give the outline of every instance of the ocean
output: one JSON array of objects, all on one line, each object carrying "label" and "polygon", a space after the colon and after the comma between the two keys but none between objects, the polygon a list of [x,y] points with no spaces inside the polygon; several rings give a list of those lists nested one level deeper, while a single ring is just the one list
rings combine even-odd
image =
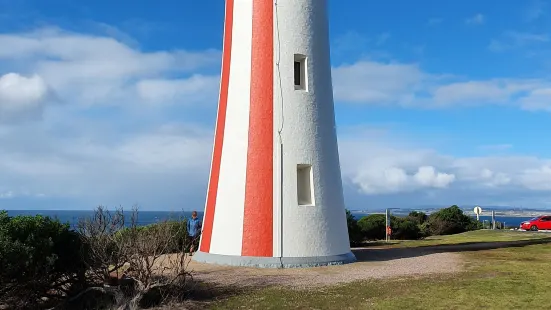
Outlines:
[{"label": "ocean", "polygon": [[[519,227],[521,222],[529,220],[533,218],[533,216],[524,217],[520,216],[519,217],[513,216],[502,216],[496,215],[495,220],[498,222],[505,223],[503,224],[507,227]],[[492,217],[490,216],[480,216],[480,221],[483,222],[485,221],[487,226],[492,221]],[[367,215],[369,215],[365,213],[352,213],[356,219],[358,219]],[[407,216],[406,215],[408,214],[392,214],[399,217]]]},{"label": "ocean", "polygon": [[[62,223],[68,223],[74,228],[80,219],[90,217],[94,212],[90,210],[8,210],[8,216],[27,215],[41,215],[59,219]],[[139,211],[137,225],[142,226],[170,219],[176,220],[191,217],[191,211],[181,211],[177,212],[161,211]],[[533,217],[518,217],[496,216],[496,221],[505,223],[506,226],[511,227],[519,227],[521,222],[528,220]],[[369,214],[367,213],[352,213],[357,220]],[[480,216],[480,220],[491,222],[491,216]],[[130,211],[125,211],[125,214],[128,219],[130,218]],[[198,212],[198,217],[202,219],[203,215],[203,212]]]},{"label": "ocean", "polygon": [[[47,216],[58,219],[63,223],[68,223],[75,228],[80,219],[91,217],[95,212],[92,210],[7,210],[9,216],[28,215],[32,216],[37,215]],[[177,212],[161,211],[138,211],[137,226],[143,226],[170,219],[175,220],[191,217],[191,211],[181,211]],[[131,217],[131,211],[124,211],[126,225],[128,225]],[[204,212],[197,212],[199,218],[202,218]],[[112,215],[113,211],[109,210]]]},{"label": "ocean", "polygon": [[[521,222],[530,220],[530,219],[534,218],[533,216],[525,217],[513,217],[497,216],[495,217],[496,221],[501,222],[507,227],[519,227]],[[480,216],[480,221],[492,222],[490,221],[492,220],[491,216]]]}]

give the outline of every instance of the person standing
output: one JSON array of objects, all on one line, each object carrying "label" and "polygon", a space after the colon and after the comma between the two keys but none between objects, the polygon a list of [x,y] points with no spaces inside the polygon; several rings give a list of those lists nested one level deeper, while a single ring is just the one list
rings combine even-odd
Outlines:
[{"label": "person standing", "polygon": [[190,219],[188,219],[187,224],[188,244],[190,244],[190,254],[193,254],[194,250],[198,247],[199,239],[201,231],[201,222],[199,218],[197,216],[197,212],[193,211]]}]

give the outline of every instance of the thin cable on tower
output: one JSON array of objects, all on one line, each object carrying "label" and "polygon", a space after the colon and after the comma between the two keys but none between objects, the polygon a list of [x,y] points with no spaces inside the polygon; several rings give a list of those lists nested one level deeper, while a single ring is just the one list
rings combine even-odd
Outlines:
[{"label": "thin cable on tower", "polygon": [[278,129],[278,136],[280,147],[280,260],[281,268],[284,268],[283,259],[283,192],[283,149],[282,132],[284,123],[283,106],[283,98],[282,83],[280,66],[281,54],[280,34],[279,27],[278,4],[278,0],[275,0],[274,4],[276,25],[277,45],[277,53],[276,66],[278,77],[280,97],[280,125]]},{"label": "thin cable on tower", "polygon": [[279,25],[278,4],[278,0],[275,0],[274,4],[275,8],[276,29],[277,41],[277,52],[276,65],[278,76],[279,88],[280,96],[280,106],[281,110],[280,117],[280,125],[278,129],[279,141],[282,145],[282,136],[281,134],[283,129],[284,121],[284,117],[283,110],[284,112],[283,101],[282,81],[281,74],[280,65],[281,55],[281,51],[280,46],[281,48],[280,36]]}]

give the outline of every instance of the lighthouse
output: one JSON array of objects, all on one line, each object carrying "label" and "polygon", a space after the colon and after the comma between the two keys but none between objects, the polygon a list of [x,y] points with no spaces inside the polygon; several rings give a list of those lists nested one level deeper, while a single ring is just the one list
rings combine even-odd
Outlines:
[{"label": "lighthouse", "polygon": [[199,250],[194,254],[194,261],[214,264],[276,268],[305,267],[350,263],[356,260],[350,249],[343,193],[336,132],[331,72],[327,0],[226,0],[221,81],[212,160]]}]

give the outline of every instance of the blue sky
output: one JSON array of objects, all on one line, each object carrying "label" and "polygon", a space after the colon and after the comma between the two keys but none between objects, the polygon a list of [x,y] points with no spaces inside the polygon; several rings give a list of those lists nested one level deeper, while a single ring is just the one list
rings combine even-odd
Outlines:
[{"label": "blue sky", "polygon": [[[223,23],[223,1],[172,1],[139,3],[127,1],[14,1],[0,0],[0,208],[53,209],[88,209],[100,204],[130,206],[137,203],[144,209],[202,209],[205,196],[217,100]],[[551,207],[551,148],[546,133],[551,131],[551,44],[549,36],[551,4],[547,1],[509,0],[496,5],[490,1],[386,1],[330,0],[330,25],[335,103],[343,177],[347,207],[354,209],[432,205],[469,204]]]}]

